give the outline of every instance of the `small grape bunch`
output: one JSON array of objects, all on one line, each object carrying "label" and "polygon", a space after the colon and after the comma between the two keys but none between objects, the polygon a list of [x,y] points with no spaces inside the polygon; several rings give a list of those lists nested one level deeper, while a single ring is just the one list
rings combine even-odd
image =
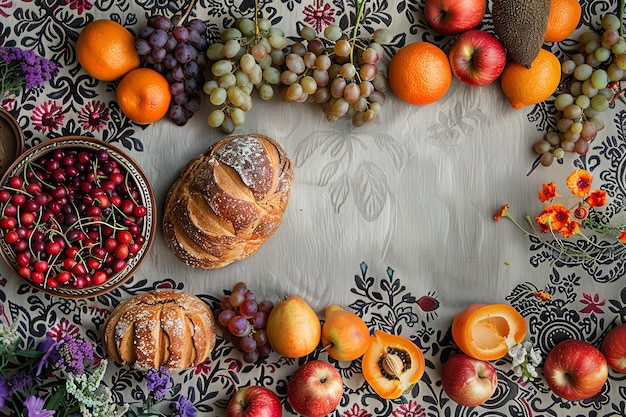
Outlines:
[{"label": "small grape bunch", "polygon": [[378,29],[368,38],[347,37],[338,25],[330,25],[325,28],[322,38],[318,37],[316,31],[310,27],[303,27],[300,33],[304,41],[294,43],[286,54],[285,61],[280,77],[281,84],[285,86],[280,95],[285,102],[315,102],[321,104],[327,120],[333,123],[346,115],[351,116],[353,125],[360,126],[374,121],[382,109],[388,84],[385,74],[379,70],[379,64],[384,56],[383,44],[388,43],[390,39],[390,32],[386,29]]},{"label": "small grape bunch", "polygon": [[544,138],[535,143],[534,150],[539,155],[538,160],[541,165],[550,166],[554,160],[563,158],[566,153],[576,153],[583,156],[588,152],[590,143],[604,127],[604,122],[599,116],[612,106],[622,92],[619,85],[626,75],[626,40],[620,34],[621,20],[613,14],[606,14],[601,21],[601,31],[591,30],[580,34],[578,52],[562,62],[562,72],[565,78],[566,88],[555,97],[554,106],[557,111],[556,130],[547,132]]},{"label": "small grape bunch", "polygon": [[246,114],[253,106],[252,92],[256,90],[260,99],[265,100],[271,99],[280,83],[280,67],[285,59],[283,50],[286,46],[286,40],[283,31],[264,18],[258,18],[256,21],[248,18],[241,18],[236,21],[235,27],[225,29],[220,36],[220,41],[209,45],[207,55],[210,62],[210,79],[204,84],[203,89],[214,108],[209,114],[207,121],[210,127],[220,128],[224,133],[232,133],[235,128],[244,125]]},{"label": "small grape bunch", "polygon": [[244,282],[237,282],[230,293],[221,298],[219,308],[215,312],[219,323],[224,329],[223,335],[224,339],[231,342],[236,348],[242,352],[244,360],[248,363],[254,363],[261,357],[267,356],[272,352],[272,347],[268,340],[265,328],[267,324],[268,317],[274,306],[273,302],[269,300],[257,300],[255,293],[249,290]]},{"label": "small grape bunch", "polygon": [[170,85],[172,97],[168,113],[169,118],[178,125],[183,126],[199,110],[201,103],[201,97],[199,93],[204,83],[204,71],[208,62],[206,54],[208,43],[206,35],[207,27],[205,22],[197,18],[187,20],[183,17],[177,16],[171,19],[162,15],[154,15],[149,18],[146,26],[139,31],[135,46],[138,53],[147,66],[164,75]]}]

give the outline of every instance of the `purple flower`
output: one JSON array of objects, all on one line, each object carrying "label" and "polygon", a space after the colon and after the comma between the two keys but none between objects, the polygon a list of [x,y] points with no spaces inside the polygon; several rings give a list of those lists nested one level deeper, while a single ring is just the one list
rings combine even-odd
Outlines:
[{"label": "purple flower", "polygon": [[158,401],[164,398],[170,391],[173,385],[173,381],[169,373],[165,367],[161,366],[158,370],[154,368],[150,369],[147,373],[145,377],[146,385],[154,399]]},{"label": "purple flower", "polygon": [[177,412],[172,415],[172,417],[196,417],[197,411],[194,405],[184,396],[180,396],[177,401],[175,408]]},{"label": "purple flower", "polygon": [[10,384],[11,388],[10,393],[11,395],[16,392],[20,391],[25,388],[34,383],[34,376],[30,370],[18,370],[11,376],[10,380]]},{"label": "purple flower", "polygon": [[27,417],[50,417],[54,415],[56,411],[44,409],[45,401],[42,399],[31,394],[24,402],[24,406],[28,412]]},{"label": "purple flower", "polygon": [[93,361],[93,345],[89,342],[80,337],[75,338],[69,335],[65,335],[59,343],[57,349],[58,359],[54,365],[60,369],[78,376],[84,374],[85,370],[85,361],[88,360]]},{"label": "purple flower", "polygon": [[29,50],[23,50],[18,47],[0,47],[0,93],[2,97],[9,92],[18,90],[22,88],[30,89],[38,87],[50,79],[58,73],[58,68],[56,64],[40,56]]},{"label": "purple flower", "polygon": [[38,345],[37,350],[44,353],[38,364],[35,374],[35,377],[40,377],[43,370],[46,369],[58,361],[58,352],[56,351],[57,343],[53,338],[47,337]]},{"label": "purple flower", "polygon": [[8,385],[7,380],[1,377],[0,378],[0,409],[4,406],[11,395],[10,394]]}]

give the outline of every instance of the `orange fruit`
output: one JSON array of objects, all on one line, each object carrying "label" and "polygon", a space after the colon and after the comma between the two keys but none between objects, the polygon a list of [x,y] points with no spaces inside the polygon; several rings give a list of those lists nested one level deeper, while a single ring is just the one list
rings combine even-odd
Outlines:
[{"label": "orange fruit", "polygon": [[452,73],[449,61],[446,53],[436,45],[426,42],[415,42],[406,45],[397,51],[392,58],[388,66],[388,79],[390,88],[396,96],[407,103],[421,105],[433,103],[444,96],[451,84],[452,78]]},{"label": "orange fruit", "polygon": [[117,101],[124,114],[136,123],[145,124],[154,122],[165,116],[168,111],[171,100],[171,94],[169,84],[165,77],[156,71],[148,68],[139,68],[132,70],[121,79],[116,90]]},{"label": "orange fruit", "polygon": [[95,78],[102,81],[111,81],[116,80],[140,65],[140,59],[135,47],[135,38],[125,27],[115,21],[103,19],[90,22],[80,32],[76,45],[77,58],[82,67]]},{"label": "orange fruit", "polygon": [[580,20],[582,11],[578,0],[551,0],[550,11],[548,21],[547,30],[544,36],[544,40],[547,42],[559,42],[569,37],[577,27]]},{"label": "orange fruit", "polygon": [[515,109],[539,103],[550,97],[558,87],[561,77],[561,64],[558,58],[552,53],[542,48],[529,68],[510,60],[506,65],[501,75],[501,87],[503,92]]}]

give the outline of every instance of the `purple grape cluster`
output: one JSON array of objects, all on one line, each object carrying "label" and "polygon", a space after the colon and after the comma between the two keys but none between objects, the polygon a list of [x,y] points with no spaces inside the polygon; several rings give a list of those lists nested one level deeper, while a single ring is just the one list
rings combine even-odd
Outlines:
[{"label": "purple grape cluster", "polygon": [[147,21],[147,26],[140,30],[135,45],[136,50],[147,66],[152,68],[165,76],[170,85],[172,99],[168,114],[169,118],[178,125],[183,126],[199,110],[201,102],[200,90],[204,83],[204,70],[208,62],[206,53],[208,45],[206,33],[207,27],[205,22],[197,18],[186,20],[182,20],[178,17],[169,18],[162,15],[153,15]]},{"label": "purple grape cluster", "polygon": [[274,306],[273,302],[269,300],[258,300],[254,292],[250,291],[245,283],[237,282],[231,292],[220,299],[220,306],[215,312],[218,322],[224,329],[223,335],[224,339],[230,342],[243,353],[244,360],[249,363],[254,363],[261,357],[269,355],[272,351],[272,347],[267,337],[266,328],[268,318]]}]

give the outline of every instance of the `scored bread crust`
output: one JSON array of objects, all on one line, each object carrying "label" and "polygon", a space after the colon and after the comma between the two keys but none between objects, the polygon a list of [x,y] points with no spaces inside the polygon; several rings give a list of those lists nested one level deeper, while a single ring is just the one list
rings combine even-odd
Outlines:
[{"label": "scored bread crust", "polygon": [[166,243],[175,255],[189,266],[211,269],[223,267],[233,262],[247,258],[256,253],[262,245],[278,228],[287,205],[293,176],[293,166],[284,149],[274,140],[264,135],[229,135],[189,162],[171,187],[166,197],[162,230]]},{"label": "scored bread crust", "polygon": [[104,347],[109,356],[117,363],[141,370],[157,369],[162,366],[171,371],[178,371],[195,367],[207,359],[216,344],[216,325],[212,311],[208,305],[194,295],[176,289],[163,289],[151,291],[135,296],[120,303],[112,312],[102,327],[102,338]]}]

